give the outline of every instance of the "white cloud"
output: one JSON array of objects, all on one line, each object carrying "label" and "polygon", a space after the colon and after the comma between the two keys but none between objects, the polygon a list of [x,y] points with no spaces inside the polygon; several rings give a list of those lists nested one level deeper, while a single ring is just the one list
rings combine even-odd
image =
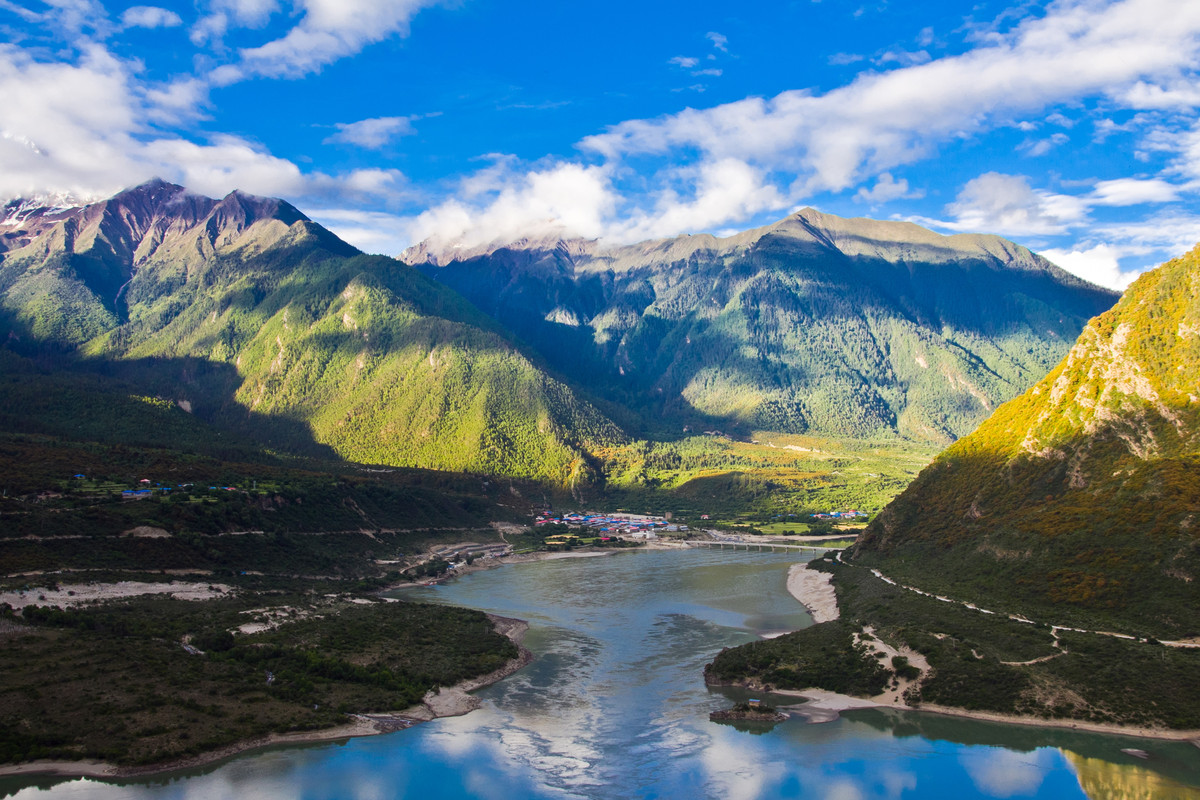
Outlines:
[{"label": "white cloud", "polygon": [[198,78],[188,77],[177,79],[168,84],[144,86],[142,90],[144,99],[143,108],[146,121],[161,125],[170,125],[194,121],[201,118],[210,104],[208,83]]},{"label": "white cloud", "polygon": [[828,57],[827,61],[830,65],[839,66],[845,66],[865,60],[865,56],[857,54],[845,53],[836,53]]},{"label": "white cloud", "polygon": [[46,191],[86,195],[123,186],[128,178],[118,177],[121,171],[132,166],[126,152],[132,147],[131,135],[138,127],[142,109],[129,90],[129,75],[125,65],[99,46],[87,46],[77,65],[37,62],[19,48],[0,45],[0,95],[6,99],[0,106],[0,195],[9,196]]},{"label": "white cloud", "polygon": [[197,45],[220,41],[230,27],[258,29],[266,25],[272,15],[280,9],[277,0],[211,0],[207,5],[208,13],[201,17],[189,34],[192,42]]},{"label": "white cloud", "polygon": [[1174,201],[1179,195],[1180,188],[1160,179],[1121,178],[1098,182],[1088,200],[1092,205],[1105,206],[1128,206],[1146,203],[1164,203]]},{"label": "white cloud", "polygon": [[71,40],[93,34],[101,39],[112,32],[113,27],[103,6],[98,0],[44,0],[44,4],[49,7],[47,11],[38,17],[39,21],[49,24],[55,32]]},{"label": "white cloud", "polygon": [[132,6],[121,15],[121,22],[127,28],[137,27],[145,28],[176,27],[182,25],[183,19],[175,12],[164,8],[149,6]]},{"label": "white cloud", "polygon": [[1188,110],[1200,107],[1200,90],[1193,81],[1183,80],[1173,80],[1164,85],[1138,81],[1123,94],[1122,99],[1128,107],[1159,110]]},{"label": "white cloud", "polygon": [[932,57],[927,51],[923,50],[913,52],[905,51],[898,51],[888,50],[875,59],[876,64],[887,64],[891,63],[898,64],[905,67],[927,63],[931,61]]},{"label": "white cloud", "polygon": [[295,196],[303,191],[305,180],[297,166],[291,162],[271,155],[241,138],[230,136],[219,136],[211,144],[200,144],[176,138],[154,140],[146,143],[135,156],[145,164],[140,171],[168,169],[168,176],[197,192],[220,197],[237,188],[257,194]]},{"label": "white cloud", "polygon": [[678,175],[690,191],[682,194],[670,188],[659,193],[652,211],[635,211],[623,222],[609,226],[606,236],[627,242],[671,236],[683,231],[707,230],[731,219],[744,219],[766,210],[780,207],[787,202],[776,188],[765,182],[762,172],[745,162],[729,158],[679,170]]},{"label": "white cloud", "polygon": [[[904,181],[893,178],[892,169],[929,156],[940,143],[1015,123],[1021,115],[1043,115],[1051,106],[1096,96],[1118,105],[1130,101],[1132,86],[1152,80],[1165,86],[1200,67],[1200,3],[1181,10],[1173,0],[1062,0],[1005,32],[989,31],[973,51],[880,73],[863,73],[848,85],[822,94],[802,89],[649,119],[629,120],[580,141],[581,149],[602,161],[607,203],[620,207],[620,218],[597,215],[605,236],[620,239],[666,236],[688,231],[719,228],[769,210],[788,208],[819,191],[843,191],[876,174],[875,186],[859,186],[856,199],[873,204],[915,195]],[[950,230],[993,231],[1015,236],[1057,236],[1091,223],[1088,212],[1094,206],[1157,201],[1169,193],[1166,182],[1101,182],[1091,195],[1075,196],[1033,188],[1025,177],[988,172],[969,182],[949,208],[951,221],[920,220]],[[616,182],[631,173],[634,159],[658,165],[656,173],[637,173],[650,201],[618,206]],[[1161,145],[1179,152],[1180,171],[1200,180],[1200,129],[1186,141],[1179,136]],[[450,228],[478,218],[478,212],[450,202],[438,210]],[[1061,130],[1024,147],[1035,157],[1070,141]],[[1061,128],[1074,125],[1066,107],[1043,120]],[[725,38],[710,38],[716,46],[726,46]]]},{"label": "white cloud", "polygon": [[616,208],[617,198],[611,187],[609,172],[604,168],[565,163],[521,174],[508,171],[507,164],[497,165],[465,180],[460,196],[421,213],[409,223],[409,242],[431,239],[441,243],[455,242],[465,247],[473,247],[500,240],[511,241],[519,237],[558,234],[595,238],[605,234],[608,219]]},{"label": "white cloud", "polygon": [[956,219],[952,222],[933,222],[936,226],[958,231],[984,231],[1016,236],[1059,234],[1086,220],[1087,205],[1081,198],[1034,190],[1025,177],[989,172],[969,181],[947,208]]},{"label": "white cloud", "polygon": [[90,44],[76,63],[39,62],[18,47],[0,46],[0,135],[0,198],[58,192],[84,197],[106,196],[122,188],[155,176],[184,184],[195,191],[219,197],[236,188],[256,194],[314,198],[331,196],[388,203],[409,194],[403,176],[395,170],[358,170],[342,174],[304,173],[292,162],[272,155],[264,147],[236,136],[216,135],[201,143],[160,132],[151,124],[195,117],[195,105],[203,103],[208,89],[203,82],[185,79],[163,86],[146,86],[137,81],[136,66],[116,58],[100,45]]},{"label": "white cloud", "polygon": [[1035,157],[1044,155],[1054,148],[1070,141],[1069,135],[1061,132],[1056,132],[1047,138],[1029,142],[1022,146],[1022,148],[1028,156]]},{"label": "white cloud", "polygon": [[697,149],[703,159],[733,158],[803,177],[794,187],[798,193],[826,190],[839,191],[857,183],[862,173],[886,170],[927,156],[938,143],[1005,123],[1015,115],[1040,111],[1050,105],[1084,96],[1106,96],[1118,102],[1131,102],[1129,88],[1149,79],[1167,80],[1193,73],[1200,61],[1200,3],[1180,4],[1174,0],[1125,0],[1106,4],[1087,0],[1064,0],[1051,5],[1043,17],[1030,19],[1006,34],[996,34],[972,51],[882,73],[863,73],[850,84],[821,95],[805,90],[788,91],[768,99],[751,98],[703,110],[690,109],[659,119],[626,121],[581,143],[587,149],[611,159],[643,154],[675,154]]},{"label": "white cloud", "polygon": [[1081,240],[1070,247],[1040,250],[1044,256],[1070,272],[1098,284],[1122,290],[1140,274],[1171,258],[1177,257],[1193,249],[1200,240],[1200,216],[1169,212],[1155,215],[1141,221],[1101,225],[1091,228]]},{"label": "white cloud", "polygon": [[325,139],[324,143],[346,143],[369,149],[380,149],[400,137],[415,133],[412,123],[414,117],[398,117],[392,116],[366,119],[351,123],[336,123],[338,132]]},{"label": "white cloud", "polygon": [[923,192],[910,192],[909,185],[906,179],[895,180],[891,173],[883,172],[878,176],[875,186],[869,190],[865,187],[860,188],[855,197],[856,201],[872,204],[881,204],[892,200],[904,198],[911,198],[923,196]]},{"label": "white cloud", "polygon": [[1195,181],[1200,181],[1200,121],[1186,131],[1178,132],[1161,129],[1155,130],[1146,136],[1143,143],[1149,149],[1175,153],[1175,161],[1172,167],[1172,171]]},{"label": "white cloud", "polygon": [[699,59],[694,57],[680,56],[676,56],[672,58],[667,62],[682,68],[689,69],[696,67],[699,63]]},{"label": "white cloud", "polygon": [[726,36],[717,32],[708,32],[705,38],[712,42],[713,47],[721,52],[728,53],[728,40]]},{"label": "white cloud", "polygon": [[214,80],[227,83],[253,76],[297,78],[318,71],[323,67],[344,57],[356,54],[365,47],[395,35],[407,36],[409,20],[422,8],[432,4],[437,0],[299,0],[297,5],[305,11],[298,24],[283,37],[254,48],[240,50],[240,61],[214,74]]},{"label": "white cloud", "polygon": [[1051,248],[1039,251],[1043,256],[1072,274],[1099,285],[1118,290],[1123,290],[1141,273],[1137,271],[1123,272],[1120,265],[1120,259],[1127,254],[1118,248],[1108,244],[1100,244],[1084,250]]},{"label": "white cloud", "polygon": [[411,238],[412,219],[382,212],[366,211],[355,209],[316,209],[306,211],[311,218],[326,227],[345,241],[367,253],[395,256],[412,243]]},{"label": "white cloud", "polygon": [[1107,224],[1098,226],[1089,231],[1088,241],[1114,242],[1120,245],[1124,252],[1131,254],[1162,254],[1167,257],[1175,257],[1192,249],[1200,240],[1200,216],[1172,211],[1154,215],[1146,219],[1133,222]]}]

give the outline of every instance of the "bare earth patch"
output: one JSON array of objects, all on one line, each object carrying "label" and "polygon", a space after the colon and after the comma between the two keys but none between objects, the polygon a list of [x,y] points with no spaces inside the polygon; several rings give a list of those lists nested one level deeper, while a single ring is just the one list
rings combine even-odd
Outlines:
[{"label": "bare earth patch", "polygon": [[807,563],[793,565],[789,570],[787,584],[788,592],[807,608],[816,623],[838,620],[839,613],[831,574],[808,569]]},{"label": "bare earth patch", "polygon": [[133,581],[123,581],[109,584],[95,583],[68,585],[64,584],[54,589],[44,587],[25,590],[0,592],[0,603],[6,603],[15,608],[30,606],[57,606],[62,608],[92,602],[112,601],[147,595],[169,595],[177,599],[188,600],[206,600],[232,592],[232,587],[221,584],[205,584],[174,581],[156,583]]},{"label": "bare earth patch", "polygon": [[164,529],[150,526],[138,526],[124,532],[124,535],[140,538],[168,538],[172,535]]}]

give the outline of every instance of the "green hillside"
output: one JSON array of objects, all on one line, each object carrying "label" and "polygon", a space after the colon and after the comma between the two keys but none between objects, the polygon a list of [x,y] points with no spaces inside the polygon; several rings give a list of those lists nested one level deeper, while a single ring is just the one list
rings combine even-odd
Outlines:
[{"label": "green hillside", "polygon": [[1114,308],[1090,322],[1065,360],[1033,388],[999,409],[976,432],[948,448],[873,522],[856,548],[853,559],[932,590],[983,603],[1000,603],[1039,619],[1101,623],[1130,631],[1172,638],[1200,635],[1200,388],[1200,248],[1137,279]]},{"label": "green hillside", "polygon": [[494,324],[458,296],[395,260],[361,255],[284,203],[234,193],[220,202],[192,196],[180,188],[156,181],[37,228],[0,256],[0,307],[5,313],[9,347],[49,369],[134,388],[133,394],[172,402],[220,430],[272,448],[365,462],[530,477],[565,486],[592,478],[589,448],[625,442],[622,431],[517,350]]}]

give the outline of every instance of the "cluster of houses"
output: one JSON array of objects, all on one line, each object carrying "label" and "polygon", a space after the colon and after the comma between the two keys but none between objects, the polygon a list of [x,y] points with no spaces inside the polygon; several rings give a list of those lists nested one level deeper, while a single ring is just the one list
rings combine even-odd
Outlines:
[{"label": "cluster of houses", "polygon": [[[140,479],[138,488],[122,490],[121,495],[123,499],[145,499],[150,497],[156,492],[165,494],[170,493],[173,489],[188,490],[195,486],[191,483],[179,484],[174,486],[157,483],[153,483],[148,479]],[[212,490],[235,491],[239,491],[236,487],[228,486],[209,486],[208,489]],[[74,477],[83,477],[78,475]]]},{"label": "cluster of houses", "polygon": [[[661,517],[626,514],[617,514],[571,513],[560,516],[541,514],[535,520],[535,527],[550,524],[559,524],[592,529],[601,540],[617,537],[647,540],[657,538],[658,532],[688,532],[688,526],[683,524],[671,524]],[[551,543],[550,537],[545,541]]]},{"label": "cluster of houses", "polygon": [[849,519],[864,518],[868,517],[867,512],[852,509],[848,511],[837,511],[825,513],[816,513],[811,515],[812,518],[819,519]]}]

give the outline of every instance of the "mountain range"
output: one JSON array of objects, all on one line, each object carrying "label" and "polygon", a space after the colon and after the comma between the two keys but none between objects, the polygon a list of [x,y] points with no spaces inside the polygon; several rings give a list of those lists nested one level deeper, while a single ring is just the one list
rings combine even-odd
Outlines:
[{"label": "mountain range", "polygon": [[999,237],[983,235],[942,236],[910,223],[840,218],[806,208],[774,224],[725,238],[699,234],[622,246],[575,239],[542,238],[481,247],[422,243],[400,257],[458,292],[538,350],[555,370],[612,404],[635,410],[640,419],[747,432],[760,430],[856,437],[898,436],[945,444],[972,430],[994,408],[1044,375],[1064,353],[1087,319],[1111,306],[1117,295],[1075,278],[1029,250]]},{"label": "mountain range", "polygon": [[[197,441],[223,436],[284,452],[317,454],[361,462],[527,477],[565,486],[602,481],[605,455],[642,437],[669,438],[713,428],[748,437],[757,430],[946,443],[968,432],[997,405],[1028,387],[1060,359],[1087,319],[1111,305],[1116,295],[1076,279],[1022,247],[992,236],[941,236],[907,223],[841,219],[807,209],[769,226],[726,238],[692,236],[625,246],[553,238],[476,249],[419,245],[399,259],[364,255],[283,201],[234,192],[218,201],[154,180],[99,202],[76,206],[14,200],[0,225],[0,319],[6,339],[0,356],[8,398],[7,425],[59,435],[124,430],[131,397],[174,404],[156,411]],[[37,411],[49,393],[60,399],[53,412]],[[155,426],[135,426],[139,437],[154,438]]]}]

